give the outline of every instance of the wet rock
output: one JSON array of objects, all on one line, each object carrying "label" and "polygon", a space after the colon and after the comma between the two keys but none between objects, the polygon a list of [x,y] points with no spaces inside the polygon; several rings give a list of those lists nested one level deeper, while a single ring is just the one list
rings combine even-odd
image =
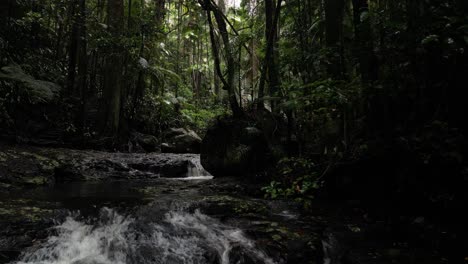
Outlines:
[{"label": "wet rock", "polygon": [[[0,152],[0,187],[41,185],[51,184],[55,182],[118,179],[149,179],[163,177],[168,177],[207,176],[202,168],[198,169],[199,165],[199,156],[195,154],[146,154],[116,153],[62,149],[23,147],[8,147]],[[191,175],[197,173],[201,175]]]},{"label": "wet rock", "polygon": [[241,245],[237,245],[233,247],[229,253],[229,259],[231,263],[254,264],[258,263],[255,258],[246,252]]},{"label": "wet rock", "polygon": [[254,175],[266,169],[270,155],[268,145],[261,131],[257,128],[251,127],[247,121],[232,119],[234,118],[226,118],[222,119],[218,119],[207,131],[202,143],[201,154],[201,161],[204,168],[216,177]]},{"label": "wet rock", "polygon": [[34,245],[34,241],[39,241],[47,237],[49,233],[48,228],[54,224],[51,220],[39,219],[33,221],[29,220],[13,220],[6,218],[1,217],[0,224],[3,227],[0,231],[0,263],[10,263],[10,261],[16,259],[24,249]]},{"label": "wet rock", "polygon": [[25,151],[16,151],[11,149],[7,149],[0,152],[0,182],[16,185],[29,186],[45,185],[53,182],[53,173],[58,164],[55,160],[39,154]]},{"label": "wet rock", "polygon": [[85,258],[87,259],[78,260],[71,263],[72,264],[105,264],[105,262],[100,262],[96,260],[91,260],[93,259]]},{"label": "wet rock", "polygon": [[316,258],[317,262],[319,262],[317,251],[309,245],[308,246],[307,241],[299,239],[294,239],[296,240],[292,240],[288,241],[287,245],[288,257],[288,263],[306,263],[311,260]]},{"label": "wet rock", "polygon": [[200,147],[202,140],[193,130],[181,128],[173,128],[165,133],[165,142],[161,145],[161,149],[163,153],[200,153]]}]

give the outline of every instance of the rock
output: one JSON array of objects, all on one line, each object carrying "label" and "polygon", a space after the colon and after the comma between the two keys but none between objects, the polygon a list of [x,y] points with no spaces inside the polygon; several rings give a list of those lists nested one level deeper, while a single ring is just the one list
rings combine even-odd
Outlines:
[{"label": "rock", "polygon": [[199,156],[195,154],[166,154],[114,153],[94,151],[88,151],[56,148],[18,147],[4,146],[0,145],[0,188],[12,188],[16,186],[33,186],[53,184],[55,182],[98,180],[131,179],[150,179],[162,177],[169,178],[181,178],[189,176],[204,176],[209,175],[201,169],[193,169],[199,167]]},{"label": "rock", "polygon": [[[288,260],[288,262],[293,263],[306,263],[312,259],[317,258],[317,253],[315,249],[308,245],[307,241],[299,239],[292,239],[287,242]],[[316,262],[319,262],[318,258]]]},{"label": "rock", "polygon": [[18,65],[12,65],[1,68],[0,73],[0,96],[4,96],[6,100],[9,100],[9,104],[4,106],[5,111],[0,116],[0,134],[4,137],[14,139],[18,142],[45,145],[57,145],[61,144],[62,134],[65,129],[59,126],[63,123],[63,113],[59,110],[59,106],[61,87],[54,83],[41,80],[36,80],[33,76],[26,74]]},{"label": "rock", "polygon": [[25,151],[17,151],[13,149],[7,149],[0,151],[0,182],[16,185],[27,186],[47,185],[53,182],[53,175],[55,168],[59,165],[56,160],[50,158],[36,153]]},{"label": "rock", "polygon": [[201,161],[204,168],[209,172],[216,177],[229,176],[238,176],[253,175],[265,170],[270,158],[270,152],[266,141],[261,130],[257,128],[250,126],[249,122],[230,118],[218,119],[216,123],[209,127],[202,143],[201,152]]},{"label": "rock", "polygon": [[25,73],[19,66],[16,65],[4,66],[0,71],[0,80],[7,81],[17,84],[15,87],[19,96],[21,96],[25,99],[32,104],[44,104],[51,103],[57,100],[59,97],[61,89],[58,85],[51,82],[44,81],[35,79],[31,76]]},{"label": "rock", "polygon": [[169,130],[165,132],[165,137],[168,138],[173,138],[173,137],[187,133],[187,130],[183,128],[170,128]]},{"label": "rock", "polygon": [[173,153],[175,150],[174,151],[175,147],[176,146],[171,145],[168,143],[162,143],[161,146],[161,152],[164,153]]},{"label": "rock", "polygon": [[132,169],[137,170],[141,172],[146,172],[168,178],[184,177],[187,175],[191,161],[188,159],[179,159],[174,156],[161,156],[157,158],[141,160],[137,162],[133,163],[128,163],[128,166]]},{"label": "rock", "polygon": [[244,249],[241,245],[235,245],[231,250],[229,253],[229,259],[231,263],[235,263],[252,264],[259,263],[255,257],[248,253],[248,251]]},{"label": "rock", "polygon": [[[154,136],[140,133],[136,132],[132,132],[134,133],[131,133],[131,142],[136,145],[132,148],[135,149],[139,149],[140,146],[145,152],[157,152],[160,150],[159,145],[158,139]],[[134,151],[129,151],[132,152]]]},{"label": "rock", "polygon": [[193,130],[181,128],[173,128],[165,133],[165,142],[161,144],[161,151],[164,153],[200,153],[200,148],[202,140]]},{"label": "rock", "polygon": [[255,127],[247,127],[242,130],[242,136],[241,138],[242,142],[240,143],[244,144],[248,144],[247,145],[255,143],[255,141],[264,136],[261,130]]}]

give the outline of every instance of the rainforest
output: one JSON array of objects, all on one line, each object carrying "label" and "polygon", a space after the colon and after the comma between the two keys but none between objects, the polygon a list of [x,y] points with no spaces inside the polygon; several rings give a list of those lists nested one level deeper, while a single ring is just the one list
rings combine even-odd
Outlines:
[{"label": "rainforest", "polygon": [[468,0],[0,0],[0,264],[401,264],[468,263],[468,105],[466,99],[468,69]]}]

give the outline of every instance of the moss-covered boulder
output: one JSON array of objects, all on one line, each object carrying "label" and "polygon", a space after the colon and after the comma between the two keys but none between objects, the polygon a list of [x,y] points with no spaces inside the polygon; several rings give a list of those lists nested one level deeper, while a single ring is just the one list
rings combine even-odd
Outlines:
[{"label": "moss-covered boulder", "polygon": [[200,153],[200,147],[202,140],[197,133],[192,130],[188,129],[180,128],[171,128],[166,132],[164,136],[165,142],[161,146],[162,152],[167,153]]},{"label": "moss-covered boulder", "polygon": [[3,81],[12,83],[14,88],[14,92],[16,92],[18,96],[20,96],[29,103],[34,104],[54,103],[59,97],[61,88],[57,84],[47,81],[37,80],[32,76],[25,73],[20,66],[16,65],[4,66],[6,67],[1,68],[0,73],[0,81]]},{"label": "moss-covered boulder", "polygon": [[54,83],[43,80],[38,80],[28,74],[18,65],[11,65],[0,68],[0,136],[19,142],[32,143],[40,145],[59,145],[65,129],[61,126],[67,116],[61,109],[63,103],[60,99],[61,87]]},{"label": "moss-covered boulder", "polygon": [[240,120],[230,117],[225,117],[217,120],[209,127],[202,142],[201,153],[201,163],[206,170],[216,177],[231,176],[238,176],[255,175],[265,170],[271,155],[267,142],[261,130],[253,126],[252,122],[245,120]]}]

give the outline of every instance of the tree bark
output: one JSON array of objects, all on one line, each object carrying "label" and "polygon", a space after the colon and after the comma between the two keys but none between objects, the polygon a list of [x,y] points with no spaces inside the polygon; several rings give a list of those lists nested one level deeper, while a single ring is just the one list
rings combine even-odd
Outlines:
[{"label": "tree bark", "polygon": [[[207,11],[208,21],[210,25],[210,37],[211,39],[217,72],[218,75],[224,86],[224,89],[227,90],[228,94],[229,103],[234,116],[238,117],[243,115],[242,109],[241,109],[237,100],[235,89],[235,61],[227,29],[227,25],[222,12],[212,1],[208,0],[198,0],[201,6]],[[214,28],[213,23],[211,19],[211,14],[212,12],[217,23],[220,34],[223,41],[224,47],[224,54],[226,59],[227,75],[227,80],[222,73],[220,65],[220,60],[214,32]]]},{"label": "tree bark", "polygon": [[79,27],[78,22],[79,24],[78,17],[79,13],[78,8],[78,0],[72,0],[69,7],[71,11],[70,12],[71,17],[72,25],[70,36],[70,40],[68,52],[68,64],[67,87],[67,92],[70,94],[74,94],[75,84],[76,71],[77,61],[78,46],[79,38]]},{"label": "tree bark", "polygon": [[344,73],[344,66],[342,60],[341,42],[342,34],[343,20],[344,4],[344,0],[325,0],[325,39],[327,48],[330,50],[330,64],[328,70],[329,74],[336,78],[342,78]]},{"label": "tree bark", "polygon": [[[272,12],[273,4],[271,3],[267,4],[270,0],[266,0],[266,28],[265,32],[267,41],[267,48],[263,66],[260,79],[257,108],[263,108],[264,104],[265,86],[267,74],[270,78],[270,95],[274,95],[276,93],[279,83],[278,74],[274,60],[275,58],[275,47],[278,24],[281,10],[282,0],[278,0],[274,14],[274,17]],[[274,108],[274,104],[272,104],[272,108]]]},{"label": "tree bark", "polygon": [[375,56],[373,51],[372,32],[370,21],[370,18],[365,14],[369,12],[369,8],[367,0],[353,0],[353,15],[355,38],[355,48],[356,54],[359,62],[359,66],[362,82],[367,83],[377,79],[377,72],[375,60]]},{"label": "tree bark", "polygon": [[[117,44],[111,48],[110,52],[105,61],[104,93],[105,116],[103,124],[104,124],[103,134],[109,136],[116,136],[119,130],[121,103],[121,94],[122,88],[121,84],[123,63],[120,48]],[[124,5],[123,0],[109,0],[107,5],[108,23],[109,29],[112,36],[117,41],[122,35],[122,29],[124,26]]]},{"label": "tree bark", "polygon": [[79,119],[83,129],[84,128],[86,116],[85,115],[86,104],[88,93],[88,59],[87,48],[86,25],[86,0],[79,0],[79,12],[78,23],[79,27],[78,32],[78,36],[79,36],[77,53],[79,54],[77,60],[77,65],[78,69],[77,74],[76,86],[75,90],[80,98],[81,99],[80,104],[81,105],[80,110]]}]

